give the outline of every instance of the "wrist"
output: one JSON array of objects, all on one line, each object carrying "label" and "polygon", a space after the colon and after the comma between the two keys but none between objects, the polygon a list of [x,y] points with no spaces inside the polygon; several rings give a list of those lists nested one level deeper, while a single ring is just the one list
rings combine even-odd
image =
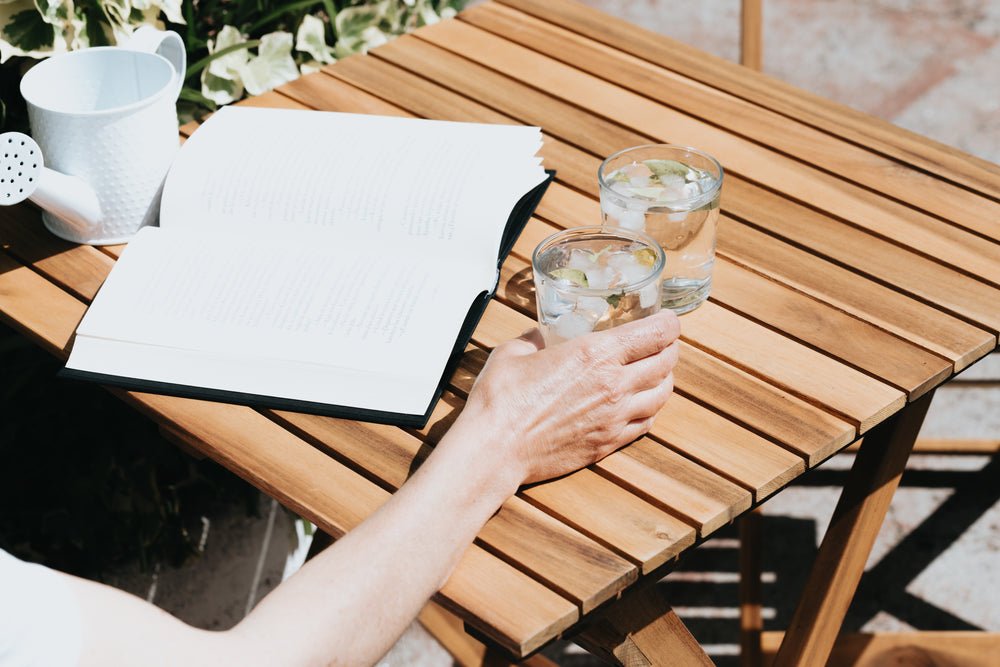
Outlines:
[{"label": "wrist", "polygon": [[510,436],[509,429],[493,423],[488,414],[482,414],[467,405],[443,437],[435,449],[443,458],[447,458],[449,467],[469,483],[469,487],[478,498],[494,506],[493,511],[516,492],[525,479],[521,464],[513,455],[508,446]]}]

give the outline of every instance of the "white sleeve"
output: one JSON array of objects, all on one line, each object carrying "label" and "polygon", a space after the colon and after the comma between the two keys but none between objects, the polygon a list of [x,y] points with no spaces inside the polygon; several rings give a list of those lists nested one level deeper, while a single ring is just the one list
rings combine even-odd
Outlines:
[{"label": "white sleeve", "polygon": [[80,611],[75,596],[63,578],[53,571],[41,565],[25,563],[0,549],[0,665],[7,667],[37,666],[54,667],[77,665],[80,657],[82,638]]}]

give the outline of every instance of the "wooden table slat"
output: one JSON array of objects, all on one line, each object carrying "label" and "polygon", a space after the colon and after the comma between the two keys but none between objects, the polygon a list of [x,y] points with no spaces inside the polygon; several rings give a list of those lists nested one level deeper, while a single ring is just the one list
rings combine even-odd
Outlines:
[{"label": "wooden table slat", "polygon": [[807,155],[815,166],[866,187],[876,184],[879,191],[891,197],[907,199],[913,204],[937,215],[960,215],[965,224],[977,232],[1000,240],[1000,230],[995,223],[1000,213],[1000,203],[936,178],[931,174],[901,168],[899,163],[884,156],[802,123],[789,121],[788,117],[665,69],[657,62],[649,62],[614,48],[595,44],[592,40],[526,15],[514,9],[496,3],[474,7],[462,15],[465,22],[571,66],[585,62],[589,73],[633,91],[665,103],[690,115],[696,115],[730,132],[764,143],[778,151],[793,155]]},{"label": "wooden table slat", "polygon": [[[805,123],[952,181],[983,192],[995,199],[1000,199],[1000,166],[981,159],[791,85],[743,67],[571,0],[552,0],[542,3],[531,0],[499,0],[503,4],[584,35],[591,40],[669,67],[673,71],[780,113],[797,122]],[[669,63],[664,63],[663,53],[669,53]]]},{"label": "wooden table slat", "polygon": [[752,494],[700,465],[649,438],[643,438],[610,455],[595,465],[596,470],[655,505],[673,513],[697,527],[699,537],[706,536],[728,523],[752,505]]},{"label": "wooden table slat", "polygon": [[690,458],[751,490],[755,501],[761,501],[805,471],[805,462],[802,456],[787,450],[681,395],[674,395],[658,415],[651,434]]},{"label": "wooden table slat", "polygon": [[71,338],[76,324],[82,317],[86,309],[86,305],[6,253],[0,251],[0,311],[6,321],[60,359],[67,358]]},{"label": "wooden table slat", "polygon": [[[604,156],[628,146],[650,142],[633,138],[616,142],[610,150],[605,139],[609,135],[607,123],[602,134],[593,135],[593,119],[608,118],[624,128],[641,127],[645,136],[657,141],[696,146],[716,157],[731,176],[742,175],[799,200],[807,200],[826,210],[835,211],[856,225],[873,230],[894,241],[908,244],[953,267],[974,272],[996,285],[1000,285],[1000,244],[971,233],[751,141],[670,108],[663,104],[531,51],[462,22],[441,22],[420,33],[422,39],[444,41],[459,54],[518,77],[518,82],[496,87],[493,93],[497,104],[503,104],[523,122],[537,122],[528,118],[542,104],[536,100],[522,103],[522,98],[539,89],[566,104],[591,111],[583,121],[577,113],[559,113],[545,120],[546,127],[554,134]],[[434,58],[442,66],[448,66],[445,55]],[[589,131],[586,137],[579,136],[583,127]]]},{"label": "wooden table slat", "polygon": [[809,467],[815,466],[854,440],[857,432],[853,425],[795,396],[727,364],[695,347],[682,343],[679,362],[674,371],[675,385],[681,393],[715,409],[754,430],[758,430],[801,455]]},{"label": "wooden table slat", "polygon": [[949,360],[918,347],[861,319],[822,303],[816,303],[814,299],[719,257],[715,262],[713,273],[713,285],[715,301],[780,331],[903,390],[913,399],[925,393],[953,373],[953,365]]},{"label": "wooden table slat", "polygon": [[777,333],[739,316],[711,302],[707,302],[699,308],[685,315],[682,324],[682,334],[685,340],[724,359],[753,374],[758,375],[806,400],[815,401],[850,419],[857,424],[861,433],[902,407],[906,399],[903,392],[842,364],[837,361],[788,339]]},{"label": "wooden table slat", "polygon": [[86,301],[92,299],[114,264],[113,258],[94,247],[73,244],[56,237],[45,228],[37,210],[29,206],[6,208],[9,214],[0,219],[0,232],[10,253],[17,255],[19,261],[33,266],[49,280]]},{"label": "wooden table slat", "polygon": [[1000,331],[1000,310],[994,306],[1000,301],[1000,290],[897,244],[886,242],[862,230],[843,224],[833,217],[782,197],[757,186],[734,179],[726,183],[722,208],[727,213],[788,241],[876,279],[931,303],[939,310],[945,310],[994,332]]},{"label": "wooden table slat", "polygon": [[570,476],[525,488],[521,493],[529,501],[537,503],[566,523],[620,551],[641,565],[643,574],[650,572],[676,556],[695,541],[695,529],[686,523],[644,501],[589,469],[583,469]]},{"label": "wooden table slat", "polygon": [[387,60],[400,67],[423,74],[443,87],[467,91],[483,104],[526,124],[542,126],[547,129],[559,128],[557,136],[568,143],[586,148],[595,155],[608,155],[624,147],[648,142],[648,135],[622,127],[611,127],[599,116],[568,101],[559,98],[546,91],[498,73],[491,68],[466,61],[460,56],[423,39],[412,35],[411,43],[397,39],[370,52],[376,57]]},{"label": "wooden table slat", "polygon": [[[380,97],[370,94],[335,77],[327,76],[300,77],[282,86],[280,92],[292,100],[309,108],[324,111],[347,111],[354,113],[374,114],[388,116],[414,117],[413,111],[392,104]],[[343,64],[351,62],[350,57],[338,62]],[[349,105],[350,109],[336,108],[340,105]]]},{"label": "wooden table slat", "polygon": [[[859,275],[833,263],[774,238],[738,220],[724,217],[720,225],[717,248],[719,254],[755,271],[767,275],[844,311],[869,322],[948,359],[957,374],[992,348],[995,335],[986,330],[944,313],[914,298],[872,281],[859,279]],[[879,239],[871,239],[870,243],[881,246]]]},{"label": "wooden table slat", "polygon": [[[615,597],[638,577],[638,568],[622,557],[562,523],[515,495],[487,523],[476,539],[481,544],[555,591],[579,605],[582,613],[587,613]],[[599,499],[590,499],[591,504]]]}]

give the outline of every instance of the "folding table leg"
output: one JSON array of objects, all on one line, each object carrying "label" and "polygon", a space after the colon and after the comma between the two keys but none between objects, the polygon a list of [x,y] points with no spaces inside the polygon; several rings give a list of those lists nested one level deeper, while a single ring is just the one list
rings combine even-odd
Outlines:
[{"label": "folding table leg", "polygon": [[714,664],[665,600],[655,584],[632,592],[604,612],[602,617],[574,640],[601,659],[628,667],[655,667],[666,665],[673,667],[706,667]]},{"label": "folding table leg", "polygon": [[431,600],[424,608],[417,619],[427,632],[436,639],[452,657],[458,667],[559,667],[542,655],[536,655],[517,662],[513,662],[468,634],[462,620]]},{"label": "folding table leg", "polygon": [[863,440],[828,529],[822,541],[803,593],[774,662],[774,667],[799,666],[821,666],[826,664],[899,481],[932,397],[932,391],[908,405],[899,413],[873,429]]},{"label": "folding table leg", "polygon": [[758,507],[739,517],[739,587],[738,591],[740,607],[740,667],[762,667],[762,655],[761,640],[763,628],[762,597],[762,513]]}]

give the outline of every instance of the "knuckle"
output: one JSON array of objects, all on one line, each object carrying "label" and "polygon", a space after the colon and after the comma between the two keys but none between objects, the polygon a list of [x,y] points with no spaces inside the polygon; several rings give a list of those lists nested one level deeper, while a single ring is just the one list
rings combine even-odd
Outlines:
[{"label": "knuckle", "polygon": [[629,388],[622,378],[612,377],[602,386],[603,400],[611,407],[619,406],[626,401],[629,394]]},{"label": "knuckle", "polygon": [[607,355],[606,347],[602,343],[603,339],[592,336],[584,336],[578,339],[581,342],[577,349],[577,361],[586,368],[592,368],[600,365],[606,359]]}]

